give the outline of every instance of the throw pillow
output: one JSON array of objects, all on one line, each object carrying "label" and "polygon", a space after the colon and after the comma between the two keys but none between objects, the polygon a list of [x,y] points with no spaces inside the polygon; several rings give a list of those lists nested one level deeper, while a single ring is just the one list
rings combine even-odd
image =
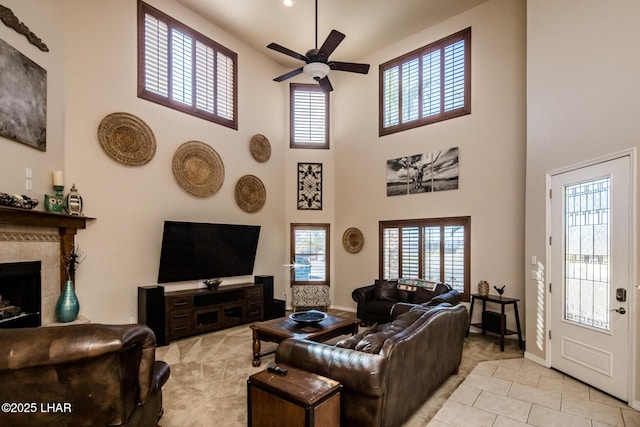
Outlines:
[{"label": "throw pillow", "polygon": [[356,345],[355,350],[367,353],[378,354],[387,338],[398,333],[398,330],[389,324],[385,324],[384,329],[380,330],[376,333],[367,335]]},{"label": "throw pillow", "polygon": [[350,349],[354,349],[358,343],[359,342],[364,338],[365,334],[364,332],[360,332],[360,333],[339,341],[336,343],[336,347],[338,347]]},{"label": "throw pillow", "polygon": [[374,295],[376,299],[389,301],[394,302],[398,302],[397,289],[397,283],[394,281],[378,280],[378,278],[375,282]]}]

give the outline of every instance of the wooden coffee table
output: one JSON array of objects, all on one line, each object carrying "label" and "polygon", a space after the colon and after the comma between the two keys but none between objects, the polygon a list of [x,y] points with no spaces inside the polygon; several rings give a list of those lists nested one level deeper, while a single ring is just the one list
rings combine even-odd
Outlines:
[{"label": "wooden coffee table", "polygon": [[326,318],[320,323],[312,325],[302,325],[286,317],[271,320],[254,324],[250,326],[253,332],[253,358],[252,365],[256,367],[260,366],[261,362],[260,358],[273,352],[261,354],[261,341],[278,343],[289,338],[305,339],[319,342],[323,342],[341,335],[349,334],[353,335],[358,332],[358,328],[359,320],[354,318],[349,319],[328,314]]}]

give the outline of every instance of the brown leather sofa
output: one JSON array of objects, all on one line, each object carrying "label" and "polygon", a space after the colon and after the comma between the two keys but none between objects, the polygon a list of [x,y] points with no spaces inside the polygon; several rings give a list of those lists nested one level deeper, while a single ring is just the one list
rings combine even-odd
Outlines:
[{"label": "brown leather sofa", "polygon": [[402,425],[448,377],[457,370],[461,360],[465,334],[469,323],[469,316],[465,306],[443,303],[433,307],[425,305],[414,306],[406,312],[407,304],[400,310],[393,310],[396,317],[391,323],[377,326],[374,333],[362,332],[353,337],[341,341],[336,346],[304,340],[288,339],[279,344],[276,353],[276,363],[283,363],[339,381],[342,385],[342,425],[353,427],[389,427]]},{"label": "brown leather sofa", "polygon": [[152,331],[145,325],[118,325],[84,324],[53,327],[10,329],[0,329],[0,402],[3,406],[0,415],[0,425],[14,426],[156,426],[162,411],[162,387],[169,377],[170,369],[166,363],[155,360],[155,338]]},{"label": "brown leather sofa", "polygon": [[[414,304],[420,304],[429,302],[436,297],[440,297],[441,302],[449,302],[453,304],[457,304],[460,298],[458,292],[445,283],[438,283],[432,291],[422,287],[407,287],[410,289],[401,289],[403,285],[398,286],[398,280],[375,280],[374,284],[369,285],[357,288],[352,291],[352,298],[357,304],[357,317],[364,324],[383,323],[391,321],[391,311],[394,305],[399,302]],[[442,294],[452,293],[451,296]]]}]

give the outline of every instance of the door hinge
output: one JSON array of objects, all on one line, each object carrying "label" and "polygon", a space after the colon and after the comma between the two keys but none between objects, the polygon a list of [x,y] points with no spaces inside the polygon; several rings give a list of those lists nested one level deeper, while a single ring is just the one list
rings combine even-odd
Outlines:
[{"label": "door hinge", "polygon": [[549,189],[549,197],[551,200],[552,196],[552,189]]},{"label": "door hinge", "polygon": [[552,339],[552,334],[550,329],[548,332],[549,341],[550,340]]},{"label": "door hinge", "polygon": [[552,236],[549,236],[549,244],[551,247],[552,243]]},{"label": "door hinge", "polygon": [[553,292],[552,291],[552,283],[549,283],[549,293]]}]

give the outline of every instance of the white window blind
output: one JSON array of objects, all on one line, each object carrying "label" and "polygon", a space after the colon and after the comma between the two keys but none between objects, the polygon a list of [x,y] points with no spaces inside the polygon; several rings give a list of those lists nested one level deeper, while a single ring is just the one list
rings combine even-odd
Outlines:
[{"label": "white window blind", "polygon": [[144,76],[146,89],[159,95],[166,97],[168,96],[168,28],[167,24],[146,13],[145,18],[145,39],[144,43],[145,47],[145,74]]},{"label": "white window blind", "polygon": [[380,134],[384,135],[470,113],[469,89],[470,85],[470,45],[471,29],[470,28],[380,65],[381,92],[380,97]]},{"label": "white window blind", "polygon": [[292,143],[305,145],[310,144],[324,145],[328,142],[327,133],[327,118],[328,110],[327,95],[320,89],[318,85],[307,85],[291,84],[292,96]]},{"label": "white window blind", "polygon": [[391,221],[384,221],[380,223],[380,277],[384,279],[411,278],[418,278],[444,282],[468,297],[469,293],[469,266],[470,250],[466,233],[469,233],[470,221],[469,217],[426,219]]},{"label": "white window blind", "polygon": [[138,92],[140,97],[232,128],[237,129],[236,110],[236,95],[237,91],[236,72],[237,55],[220,45],[189,28],[147,4],[140,2],[140,12],[142,19],[139,52],[142,63],[139,72],[143,74]]}]

